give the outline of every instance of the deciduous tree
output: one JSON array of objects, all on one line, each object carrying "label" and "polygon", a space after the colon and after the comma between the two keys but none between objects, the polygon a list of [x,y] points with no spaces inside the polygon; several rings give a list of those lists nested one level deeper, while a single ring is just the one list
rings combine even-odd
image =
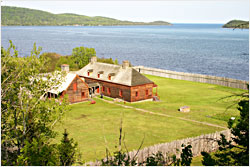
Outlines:
[{"label": "deciduous tree", "polygon": [[91,57],[96,56],[96,52],[94,48],[89,48],[81,46],[82,47],[77,47],[73,49],[72,54],[72,55],[74,58],[75,62],[78,66],[79,70],[80,69],[89,63]]},{"label": "deciduous tree", "polygon": [[55,137],[56,133],[53,131],[53,127],[63,114],[68,109],[66,101],[60,102],[56,99],[50,99],[46,98],[47,91],[58,86],[61,80],[57,73],[46,74],[46,80],[41,72],[45,66],[46,61],[42,58],[38,58],[41,50],[41,48],[37,48],[35,44],[30,56],[24,57],[18,57],[18,52],[12,42],[10,40],[10,46],[7,50],[1,47],[1,140],[1,161],[2,165],[56,165],[59,161],[55,159],[57,156],[48,156],[50,153],[55,152],[54,147],[51,143],[51,139]]}]

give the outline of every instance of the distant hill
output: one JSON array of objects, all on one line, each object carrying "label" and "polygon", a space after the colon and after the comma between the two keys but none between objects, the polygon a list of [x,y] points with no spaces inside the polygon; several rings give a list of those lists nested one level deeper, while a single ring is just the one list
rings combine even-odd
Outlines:
[{"label": "distant hill", "polygon": [[248,29],[249,27],[249,21],[236,20],[232,20],[230,21],[222,26],[224,27],[222,28],[235,28],[244,29]]},{"label": "distant hill", "polygon": [[163,21],[158,21],[146,23],[144,22],[139,22],[123,21],[111,18],[98,16],[94,17],[91,17],[83,15],[79,15],[70,13],[58,14],[54,14],[47,12],[44,11],[25,8],[2,6],[1,9],[1,24],[4,26],[31,26],[38,25],[51,26],[49,25],[60,26],[70,25],[79,26],[92,26],[125,25],[171,25],[170,23]]}]

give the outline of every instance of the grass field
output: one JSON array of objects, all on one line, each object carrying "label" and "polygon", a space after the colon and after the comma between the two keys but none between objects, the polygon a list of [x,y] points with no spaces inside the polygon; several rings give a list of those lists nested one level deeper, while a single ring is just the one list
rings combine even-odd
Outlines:
[{"label": "grass field", "polygon": [[[195,120],[207,122],[223,126],[227,126],[227,122],[230,117],[239,115],[239,111],[237,110],[236,106],[227,109],[238,97],[225,98],[235,93],[240,93],[244,92],[244,90],[215,85],[195,82],[178,80],[159,77],[155,76],[145,75],[150,79],[155,82],[158,86],[158,94],[161,100],[160,102],[152,102],[130,103],[126,104],[134,107],[146,109],[154,112],[158,112],[176,116],[183,117]],[[178,112],[178,109],[182,106],[186,105],[191,107],[191,112],[187,113]]]},{"label": "grass field", "polygon": [[[145,135],[143,147],[150,146],[159,143],[163,143],[185,138],[222,130],[223,129],[183,120],[173,117],[164,117],[143,112],[132,109],[123,108],[123,107],[108,103],[96,98],[96,104],[92,105],[87,102],[71,105],[71,111],[66,113],[61,123],[56,126],[56,131],[62,133],[65,128],[69,131],[69,136],[73,138],[78,142],[82,155],[83,160],[87,161],[91,161],[105,157],[105,148],[108,147],[111,152],[116,150],[115,146],[118,146],[119,130],[121,118],[123,119],[123,131],[125,134],[125,142],[128,150],[137,149]],[[230,92],[239,93],[243,90],[229,88],[213,85],[184,81],[176,80],[146,75],[158,85],[158,93],[162,101],[160,102],[125,103],[134,107],[141,108],[178,117],[183,117],[195,120],[226,126],[227,119],[232,115],[236,116],[239,114],[235,108],[225,111],[226,107],[233,101],[219,99],[230,95]],[[176,110],[182,105],[187,105],[191,107],[191,113],[180,113]],[[57,141],[63,136],[59,135]]]}]

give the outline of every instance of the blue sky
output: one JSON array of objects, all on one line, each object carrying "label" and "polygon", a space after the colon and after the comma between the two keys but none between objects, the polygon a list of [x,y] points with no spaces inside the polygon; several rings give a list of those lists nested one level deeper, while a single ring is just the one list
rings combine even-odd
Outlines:
[{"label": "blue sky", "polygon": [[36,0],[30,1],[25,1],[21,0],[17,1],[6,0],[2,0],[2,5],[3,5],[32,8],[47,11],[53,13],[73,13],[90,16],[104,16],[118,19],[122,20],[137,21],[143,21],[145,22],[161,20],[166,21],[173,23],[224,23],[230,20],[235,19],[249,20],[249,0],[193,0],[195,1],[187,0],[182,0],[148,1],[144,1],[140,0],[134,1],[103,1],[105,0],[99,1],[47,1]]}]

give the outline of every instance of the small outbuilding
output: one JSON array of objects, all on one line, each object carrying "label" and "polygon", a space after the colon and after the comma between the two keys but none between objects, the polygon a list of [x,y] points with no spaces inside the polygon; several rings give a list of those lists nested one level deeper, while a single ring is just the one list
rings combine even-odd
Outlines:
[{"label": "small outbuilding", "polygon": [[188,106],[182,106],[184,107],[180,107],[179,111],[182,112],[190,112],[190,107]]},{"label": "small outbuilding", "polygon": [[48,98],[54,97],[58,97],[63,98],[66,94],[68,95],[68,99],[70,103],[74,103],[88,100],[89,98],[89,88],[87,84],[85,83],[84,79],[79,77],[77,74],[67,73],[65,78],[63,82],[55,89],[48,91]]}]

